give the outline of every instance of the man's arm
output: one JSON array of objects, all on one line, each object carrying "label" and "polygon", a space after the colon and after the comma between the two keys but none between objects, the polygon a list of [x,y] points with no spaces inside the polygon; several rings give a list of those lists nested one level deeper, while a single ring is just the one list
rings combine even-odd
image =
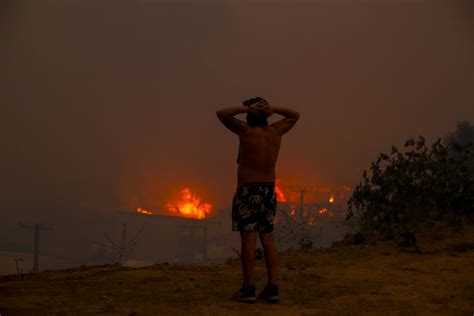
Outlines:
[{"label": "man's arm", "polygon": [[270,125],[272,127],[276,128],[280,134],[281,135],[282,135],[289,131],[296,123],[300,116],[299,112],[293,110],[288,108],[282,107],[271,107],[271,112],[274,113],[280,114],[280,115],[284,116],[284,118]]},{"label": "man's arm", "polygon": [[249,125],[245,122],[234,117],[234,116],[239,114],[246,113],[250,110],[248,106],[236,106],[232,107],[226,108],[216,111],[216,114],[219,119],[228,129],[237,134],[239,134],[245,131],[249,128]]}]

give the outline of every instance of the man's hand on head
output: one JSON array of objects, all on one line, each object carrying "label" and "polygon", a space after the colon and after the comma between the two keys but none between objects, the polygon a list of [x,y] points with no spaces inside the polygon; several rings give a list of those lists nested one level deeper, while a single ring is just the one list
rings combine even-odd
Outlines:
[{"label": "man's hand on head", "polygon": [[273,114],[274,110],[272,106],[268,104],[266,105],[264,105],[263,110],[263,111],[266,115],[271,116]]},{"label": "man's hand on head", "polygon": [[251,112],[253,114],[260,115],[264,115],[267,117],[271,116],[273,113],[273,109],[270,105],[266,100],[262,100],[260,101],[255,103],[249,106],[249,112]]},{"label": "man's hand on head", "polygon": [[231,107],[221,109],[216,111],[217,116],[220,121],[230,130],[235,133],[239,134],[245,131],[249,127],[247,123],[236,118],[234,116],[240,114],[249,112],[249,108],[246,106],[237,106]]}]

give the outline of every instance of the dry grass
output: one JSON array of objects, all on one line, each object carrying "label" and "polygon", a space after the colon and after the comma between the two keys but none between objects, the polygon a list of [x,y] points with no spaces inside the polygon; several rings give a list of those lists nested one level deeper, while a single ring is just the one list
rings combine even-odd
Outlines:
[{"label": "dry grass", "polygon": [[[303,252],[287,252],[281,254],[281,302],[277,304],[245,304],[232,301],[228,298],[240,285],[240,264],[236,259],[226,265],[204,266],[178,266],[162,264],[142,268],[92,267],[46,272],[26,276],[22,279],[14,277],[0,279],[0,315],[81,315],[88,314],[121,315],[288,315],[471,315],[474,311],[474,258],[473,254],[474,226],[470,225],[456,233],[438,228],[435,238],[428,232],[417,235],[419,251],[397,248],[392,240],[368,245],[340,245],[325,249]],[[258,277],[257,286],[260,290],[265,282],[265,270],[263,261],[258,261],[256,269]]]}]

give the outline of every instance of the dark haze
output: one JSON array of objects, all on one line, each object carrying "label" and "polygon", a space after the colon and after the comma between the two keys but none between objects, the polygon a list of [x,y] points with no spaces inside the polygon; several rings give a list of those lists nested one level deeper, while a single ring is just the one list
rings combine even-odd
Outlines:
[{"label": "dark haze", "polygon": [[355,185],[359,180],[362,172],[379,153],[389,151],[391,144],[401,147],[407,137],[422,135],[430,142],[453,130],[459,120],[474,121],[474,49],[474,7],[472,1],[256,1],[252,3],[240,1],[30,1],[2,0],[0,6],[1,168],[0,190],[3,216],[15,212],[15,218],[29,218],[46,210],[72,214],[82,212],[103,213],[140,207],[159,210],[186,185],[219,208],[228,208],[236,181],[238,139],[218,122],[214,111],[222,107],[240,105],[247,97],[262,96],[275,105],[292,107],[301,113],[301,119],[283,141],[277,172],[283,183],[301,185]]}]

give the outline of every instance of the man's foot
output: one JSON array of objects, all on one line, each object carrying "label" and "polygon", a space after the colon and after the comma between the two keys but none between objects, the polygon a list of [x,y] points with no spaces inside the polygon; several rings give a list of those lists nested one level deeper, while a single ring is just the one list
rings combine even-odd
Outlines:
[{"label": "man's foot", "polygon": [[279,301],[279,289],[277,285],[268,285],[259,293],[258,298],[264,300],[268,302],[275,303]]},{"label": "man's foot", "polygon": [[255,291],[255,287],[253,286],[243,284],[240,290],[239,290],[232,295],[232,299],[243,302],[250,303],[254,303],[256,300]]}]

